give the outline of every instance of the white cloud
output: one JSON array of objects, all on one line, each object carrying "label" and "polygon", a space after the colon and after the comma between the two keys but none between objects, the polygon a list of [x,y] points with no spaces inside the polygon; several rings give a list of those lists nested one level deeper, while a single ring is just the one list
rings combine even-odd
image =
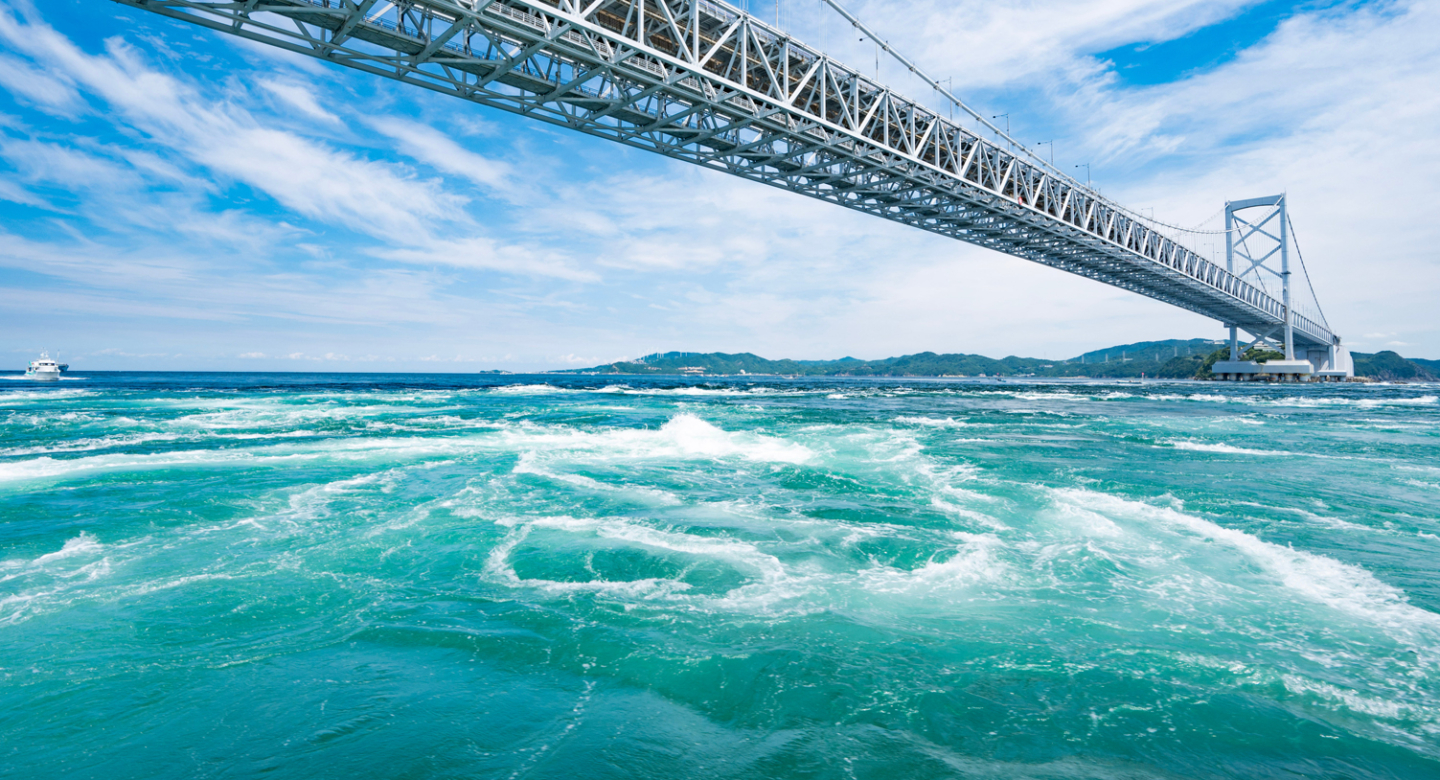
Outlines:
[{"label": "white cloud", "polygon": [[90,56],[42,22],[23,23],[7,10],[0,9],[0,39],[99,96],[141,131],[221,175],[228,176],[262,190],[295,212],[377,236],[413,236],[425,233],[433,221],[464,220],[464,198],[446,193],[437,181],[418,180],[398,165],[365,160],[286,131],[265,127],[238,104],[209,102],[189,85],[147,66],[138,52],[116,38],[108,41],[106,56]]},{"label": "white cloud", "polygon": [[507,164],[494,161],[470,151],[436,129],[426,125],[393,117],[372,118],[369,125],[397,142],[396,151],[427,164],[443,172],[463,177],[482,187],[497,188],[506,184],[513,172]]},{"label": "white cloud", "polygon": [[291,107],[296,109],[306,116],[333,124],[340,124],[340,118],[321,107],[314,94],[306,86],[270,79],[261,79],[256,83]]},{"label": "white cloud", "polygon": [[79,94],[68,80],[56,77],[13,57],[0,55],[0,84],[16,96],[26,99],[44,109],[68,117],[74,117],[84,109],[84,103]]},{"label": "white cloud", "polygon": [[590,356],[580,356],[573,353],[553,357],[552,362],[559,364],[574,366],[575,365],[594,366],[616,361],[608,361],[598,357]]},{"label": "white cloud", "polygon": [[486,237],[470,237],[458,239],[436,239],[408,247],[372,250],[376,256],[398,262],[428,266],[446,266],[458,268],[491,270],[511,274],[540,276],[583,282],[597,281],[599,277],[595,273],[579,268],[559,252],[537,252],[522,246],[505,244]]},{"label": "white cloud", "polygon": [[22,177],[32,183],[55,184],[81,189],[93,189],[102,191],[131,190],[142,185],[141,177],[132,168],[73,147],[37,141],[9,139],[0,139],[0,155],[13,165]]},{"label": "white cloud", "polygon": [[49,205],[45,200],[30,192],[17,183],[0,178],[0,200],[48,209]]},{"label": "white cloud", "polygon": [[299,214],[345,226],[355,231],[390,239],[422,238],[430,233],[433,222],[465,221],[464,198],[442,192],[438,181],[420,181],[403,174],[392,164],[364,160],[283,131],[253,128],[232,128],[222,143],[209,143],[193,152],[198,160],[217,172],[223,172],[262,190]]},{"label": "white cloud", "polygon": [[[1262,0],[997,0],[981,3],[957,3],[946,0],[870,0],[850,6],[850,10],[895,48],[943,81],[948,76],[962,98],[968,91],[1040,85],[1100,71],[1100,66],[1091,55],[1126,44],[1167,42],[1229,17]],[[792,14],[788,19],[806,40],[868,75],[875,71],[874,43],[859,41],[860,35],[832,11]],[[930,89],[908,75],[902,66],[882,54],[880,64],[880,79],[919,100],[928,97]]]}]

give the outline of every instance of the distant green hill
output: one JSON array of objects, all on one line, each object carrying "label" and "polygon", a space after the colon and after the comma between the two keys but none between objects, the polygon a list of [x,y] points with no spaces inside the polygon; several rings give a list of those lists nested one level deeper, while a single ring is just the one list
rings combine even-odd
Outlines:
[{"label": "distant green hill", "polygon": [[[1011,356],[999,359],[973,354],[940,354],[929,352],[870,361],[849,357],[833,360],[771,360],[751,354],[671,352],[651,354],[636,360],[555,373],[673,375],[886,376],[890,377],[1005,376],[1119,378],[1210,378],[1210,367],[1228,354],[1221,341],[1209,339],[1170,340],[1133,343],[1090,352],[1068,360],[1052,360]],[[1440,361],[1408,360],[1391,351],[1374,354],[1354,353],[1357,376],[1396,381],[1429,381],[1440,375]],[[1279,353],[1250,350],[1245,358],[1262,361],[1280,357]]]},{"label": "distant green hill", "polygon": [[1409,361],[1424,369],[1433,376],[1440,377],[1440,360],[1430,360],[1415,358],[1408,358]]},{"label": "distant green hill", "polygon": [[1392,351],[1383,351],[1375,354],[1352,353],[1356,375],[1387,381],[1435,381],[1440,374],[1440,361],[1406,359]]},{"label": "distant green hill", "polygon": [[1166,362],[1178,357],[1205,356],[1226,343],[1218,340],[1204,339],[1173,340],[1141,342],[1117,346],[1089,352],[1072,360],[1077,362],[1098,363],[1118,360],[1123,361],[1139,361]]}]

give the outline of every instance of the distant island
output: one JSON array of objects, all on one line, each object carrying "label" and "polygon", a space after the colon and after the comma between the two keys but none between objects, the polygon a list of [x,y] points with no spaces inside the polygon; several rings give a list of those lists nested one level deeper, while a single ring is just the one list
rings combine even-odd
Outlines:
[{"label": "distant island", "polygon": [[[751,354],[671,352],[651,354],[633,361],[612,363],[591,368],[556,371],[551,373],[594,374],[729,376],[744,375],[893,377],[976,377],[1139,378],[1210,379],[1212,364],[1229,356],[1225,342],[1209,339],[1171,340],[1121,345],[1062,360],[1010,356],[998,359],[972,354],[940,354],[929,352],[877,360],[865,360],[849,357],[833,360],[770,360]],[[1391,350],[1372,354],[1352,352],[1356,376],[1385,381],[1433,381],[1440,377],[1440,360],[1406,359]],[[1246,353],[1246,359],[1262,361],[1281,358],[1279,353],[1254,349]]]}]

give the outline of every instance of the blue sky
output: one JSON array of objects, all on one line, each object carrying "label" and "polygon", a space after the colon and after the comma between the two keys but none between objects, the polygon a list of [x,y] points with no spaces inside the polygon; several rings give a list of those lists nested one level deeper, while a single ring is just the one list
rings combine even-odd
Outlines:
[{"label": "blue sky", "polygon": [[1299,13],[1313,15],[1328,10],[1339,10],[1342,15],[1353,7],[1343,5],[1339,0],[1299,3],[1288,0],[1272,0],[1235,6],[1230,14],[1216,20],[1206,19],[1173,38],[1174,33],[1161,33],[1158,40],[1135,41],[1095,54],[1097,59],[1111,63],[1115,73],[1123,83],[1134,85],[1159,85],[1196,75],[1232,62],[1246,50],[1259,44],[1276,31],[1283,22]]},{"label": "blue sky", "polygon": [[[43,347],[80,369],[475,371],[574,367],[665,350],[752,351],[771,358],[882,357],[925,350],[1061,357],[1138,339],[1222,335],[1218,324],[1090,281],[692,166],[247,42],[102,0],[0,1],[0,350],[17,368]],[[1311,274],[1332,325],[1356,348],[1440,358],[1438,224],[1430,215],[1440,171],[1440,14],[1422,3],[1153,2],[1146,0],[963,3],[871,0],[853,9],[982,112],[1009,113],[1014,136],[1027,143],[1054,139],[1057,164],[1088,163],[1105,194],[1171,222],[1192,225],[1213,215],[1227,200],[1286,191]],[[784,25],[851,63],[873,63],[873,51],[815,0],[786,0]],[[880,73],[917,98],[928,92],[883,62]]]}]

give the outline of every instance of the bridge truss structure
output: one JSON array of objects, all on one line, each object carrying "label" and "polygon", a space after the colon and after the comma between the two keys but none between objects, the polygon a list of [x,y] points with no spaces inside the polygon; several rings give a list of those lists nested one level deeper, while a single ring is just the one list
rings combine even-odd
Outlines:
[{"label": "bridge truss structure", "polygon": [[729,173],[1081,275],[1183,308],[1259,336],[1289,327],[1297,345],[1328,348],[1339,341],[1326,325],[1292,311],[1264,289],[1185,248],[1145,220],[1012,144],[989,140],[732,6],[711,0],[114,0],[121,3]]}]

